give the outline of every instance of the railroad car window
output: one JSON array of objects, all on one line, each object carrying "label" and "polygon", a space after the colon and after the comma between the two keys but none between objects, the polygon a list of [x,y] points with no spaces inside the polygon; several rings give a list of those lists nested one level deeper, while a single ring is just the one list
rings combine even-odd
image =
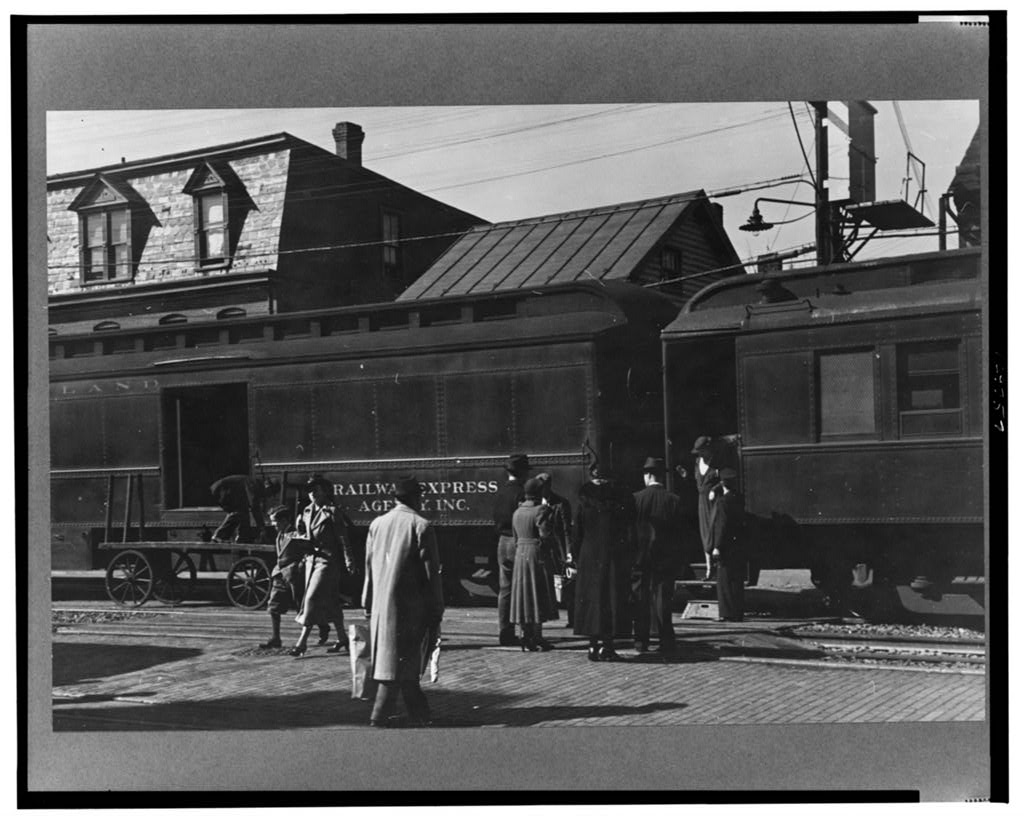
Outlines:
[{"label": "railroad car window", "polygon": [[302,451],[307,458],[313,451],[311,387],[303,385],[288,385],[254,389],[254,444],[265,460],[280,460],[289,461],[302,458]]},{"label": "railroad car window", "polygon": [[821,438],[849,437],[877,434],[875,403],[875,357],[874,348],[848,352],[834,353],[819,354],[819,417]]},{"label": "railroad car window", "polygon": [[324,384],[313,387],[314,431],[314,453],[317,459],[371,459],[376,455],[374,409],[374,383],[362,381]]},{"label": "railroad car window", "polygon": [[159,399],[156,395],[148,397],[118,397],[105,400],[104,433],[106,445],[106,460],[108,464],[120,466],[134,466],[157,465],[159,461],[158,441]]},{"label": "railroad car window", "polygon": [[958,435],[962,432],[960,358],[958,340],[904,345],[898,347],[898,399],[900,415],[900,436]]},{"label": "railroad car window", "polygon": [[[808,442],[812,441],[810,391],[813,378],[810,369],[812,361],[806,352],[766,355],[753,355],[743,359],[741,393],[743,404],[744,440],[754,444],[772,444],[794,442]],[[714,390],[706,390],[699,385],[688,394],[688,398],[712,406],[718,397]]]},{"label": "railroad car window", "polygon": [[587,416],[585,375],[581,369],[552,369],[517,373],[515,383],[515,448],[548,452],[577,452],[586,436],[586,420]]},{"label": "railroad car window", "polygon": [[435,385],[433,379],[420,378],[415,379],[396,374],[395,378],[376,383],[377,410],[379,437],[379,456],[387,458],[438,456],[438,429]]},{"label": "railroad car window", "polygon": [[65,400],[52,401],[50,410],[51,468],[96,468],[104,466],[103,404],[97,399]]},{"label": "railroad car window", "polygon": [[452,456],[481,454],[486,452],[511,450],[513,446],[512,387],[512,376],[507,373],[479,373],[445,377],[445,410],[447,453]]}]

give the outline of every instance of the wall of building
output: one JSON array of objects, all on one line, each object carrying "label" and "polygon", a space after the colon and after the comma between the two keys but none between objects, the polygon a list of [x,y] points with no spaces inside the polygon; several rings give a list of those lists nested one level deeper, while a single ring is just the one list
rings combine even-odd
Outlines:
[{"label": "wall of building", "polygon": [[244,220],[237,234],[236,258],[229,269],[199,271],[195,258],[193,197],[181,191],[199,162],[161,173],[125,178],[143,203],[138,212],[133,210],[133,254],[137,264],[132,282],[91,283],[82,287],[79,266],[79,214],[67,208],[85,185],[48,189],[48,289],[50,296],[86,290],[90,292],[138,286],[142,284],[205,278],[233,273],[273,269],[276,265],[290,155],[290,149],[275,152],[234,159],[228,163],[241,182],[251,204],[244,205]]}]

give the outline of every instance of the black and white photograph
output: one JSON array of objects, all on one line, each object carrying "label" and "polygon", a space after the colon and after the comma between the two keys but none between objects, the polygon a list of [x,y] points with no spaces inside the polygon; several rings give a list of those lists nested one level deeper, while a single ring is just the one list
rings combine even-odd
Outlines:
[{"label": "black and white photograph", "polygon": [[612,16],[289,18],[14,19],[26,83],[21,157],[29,242],[12,317],[27,329],[26,424],[27,508],[20,508],[18,598],[25,733],[19,803],[56,806],[71,791],[98,807],[132,792],[158,794],[151,807],[205,794],[204,805],[283,805],[294,791],[321,805],[473,804],[1006,801],[1007,789],[1006,186],[988,170],[1006,165],[1005,12],[856,15]]}]

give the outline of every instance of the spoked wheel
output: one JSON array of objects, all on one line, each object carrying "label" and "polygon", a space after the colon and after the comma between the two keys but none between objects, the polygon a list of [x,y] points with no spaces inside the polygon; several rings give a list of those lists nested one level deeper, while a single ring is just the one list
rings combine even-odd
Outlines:
[{"label": "spoked wheel", "polygon": [[151,564],[143,553],[133,550],[127,550],[115,556],[108,565],[105,583],[108,596],[115,602],[121,605],[136,607],[144,603],[152,593],[154,582],[154,572]]},{"label": "spoked wheel", "polygon": [[187,553],[180,551],[171,551],[170,560],[166,571],[160,571],[153,584],[152,597],[164,604],[177,605],[190,596],[194,588],[197,574],[195,564]]},{"label": "spoked wheel", "polygon": [[231,601],[235,606],[246,609],[258,609],[266,603],[270,593],[271,577],[266,565],[262,560],[254,557],[244,557],[233,564],[228,574],[227,581],[227,593]]}]

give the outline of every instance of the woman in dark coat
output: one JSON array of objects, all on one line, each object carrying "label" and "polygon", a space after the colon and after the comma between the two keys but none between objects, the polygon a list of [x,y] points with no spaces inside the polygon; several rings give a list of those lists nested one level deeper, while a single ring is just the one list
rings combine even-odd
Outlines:
[{"label": "woman in dark coat", "polygon": [[711,529],[713,506],[713,493],[719,484],[719,473],[713,461],[713,443],[710,437],[702,436],[697,438],[691,452],[696,458],[693,472],[698,496],[698,518],[702,547],[705,555],[706,577],[711,578],[713,574]]},{"label": "woman in dark coat", "polygon": [[742,621],[744,609],[744,578],[746,566],[745,527],[745,514],[742,495],[738,492],[737,473],[731,469],[723,468],[720,473],[721,484],[716,493],[720,494],[714,501],[714,512],[711,525],[712,555],[718,562],[717,594],[720,620]]},{"label": "woman in dark coat", "polygon": [[542,637],[542,623],[555,617],[552,584],[547,567],[547,559],[542,551],[551,535],[549,528],[553,509],[541,503],[542,483],[538,478],[526,480],[524,487],[525,498],[513,515],[512,524],[515,543],[515,556],[511,589],[511,621],[522,626],[521,646],[525,650],[546,651],[554,647]]},{"label": "woman in dark coat", "polygon": [[593,480],[581,486],[572,535],[572,557],[578,571],[574,623],[574,633],[590,638],[588,657],[592,661],[615,660],[614,639],[616,635],[628,635],[632,626],[629,605],[630,575],[635,549],[635,503],[632,493],[608,479],[598,465],[591,469]]}]

